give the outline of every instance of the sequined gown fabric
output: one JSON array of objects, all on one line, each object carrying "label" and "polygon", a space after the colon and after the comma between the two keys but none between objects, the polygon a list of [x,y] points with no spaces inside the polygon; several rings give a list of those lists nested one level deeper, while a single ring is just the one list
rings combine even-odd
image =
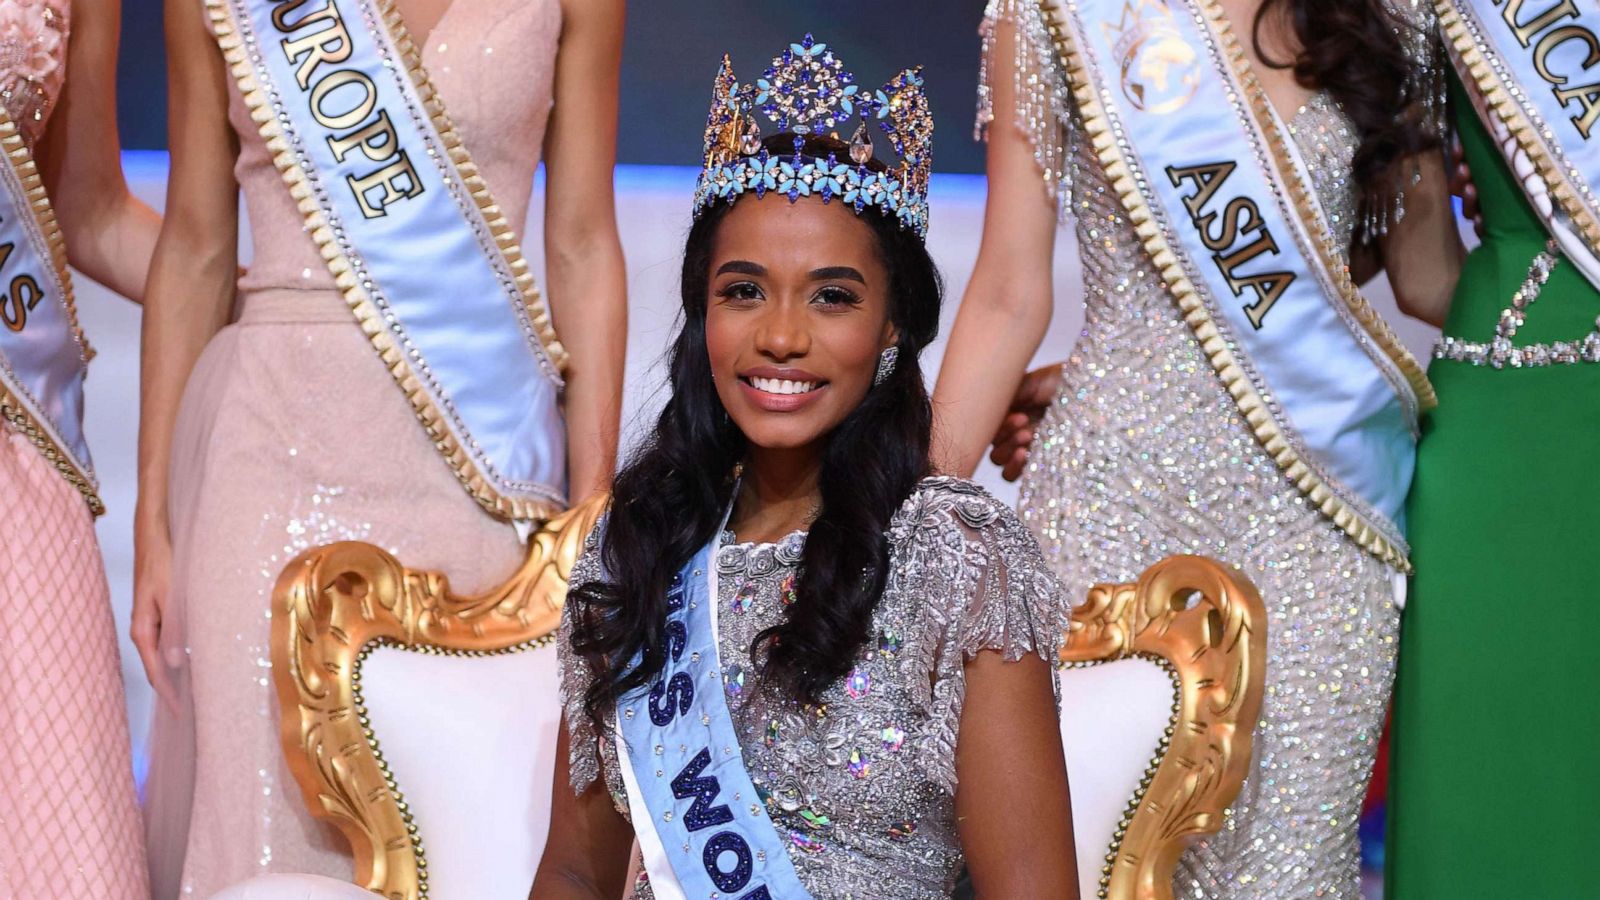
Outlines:
[{"label": "sequined gown fabric", "polygon": [[[963,860],[954,822],[955,752],[965,687],[963,661],[983,650],[999,651],[1010,661],[1032,654],[1056,660],[1067,606],[1059,584],[1045,566],[1035,540],[1015,514],[970,482],[939,478],[925,480],[890,522],[891,574],[865,646],[852,672],[825,693],[822,713],[761,689],[750,650],[757,632],[781,622],[790,603],[806,536],[797,532],[774,544],[737,543],[726,533],[716,555],[718,648],[726,694],[744,761],[804,887],[813,897],[885,900],[931,900],[948,897]],[[562,631],[563,698],[572,735],[571,782],[579,792],[602,776],[620,811],[629,815],[615,746],[590,728],[581,701],[592,680],[587,664],[569,654],[571,622]],[[599,578],[597,543],[594,539],[572,574],[574,585]],[[650,759],[651,748],[629,747],[632,760]],[[638,891],[641,900],[654,897],[647,884]]]},{"label": "sequined gown fabric", "polygon": [[[456,589],[474,592],[500,582],[518,566],[525,551],[511,526],[488,515],[470,498],[427,438],[405,398],[347,310],[232,82],[230,115],[241,145],[236,171],[245,199],[255,254],[241,285],[235,321],[215,336],[195,366],[181,404],[173,446],[169,508],[174,550],[171,623],[162,636],[170,655],[187,663],[174,672],[187,689],[188,715],[158,718],[148,817],[156,897],[203,896],[253,876],[274,872],[318,874],[348,880],[353,873],[347,843],[331,827],[312,819],[282,758],[269,649],[271,589],[283,566],[305,549],[340,540],[364,540],[392,552],[409,566],[445,572]],[[474,0],[451,4],[423,45],[423,63],[509,222],[522,223],[551,105],[554,63],[561,24],[559,0]]]},{"label": "sequined gown fabric", "polygon": [[[83,499],[21,434],[0,422],[0,646],[0,898],[59,898],[63,900],[134,900],[145,897],[143,845],[134,790],[118,648],[105,573],[91,515]],[[67,0],[0,0],[0,100],[30,146],[42,136],[65,79],[70,10]]]},{"label": "sequined gown fabric", "polygon": [[[1360,896],[1358,819],[1390,695],[1397,644],[1396,576],[1393,570],[1357,545],[1306,500],[1258,443],[1157,274],[1095,156],[1072,135],[1081,129],[1038,6],[1028,0],[994,0],[988,12],[986,35],[1000,19],[1017,23],[1017,60],[986,59],[985,76],[1004,77],[1014,63],[1019,97],[1016,116],[1077,234],[1084,281],[1085,324],[1065,366],[1063,389],[1041,422],[1022,484],[1019,510],[1072,597],[1098,582],[1132,582],[1146,567],[1171,554],[1194,553],[1238,566],[1259,588],[1268,610],[1267,690],[1255,735],[1253,766],[1218,835],[1199,842],[1182,857],[1174,884],[1178,897],[1289,899]],[[1347,245],[1355,225],[1356,194],[1349,170],[1356,143],[1353,125],[1327,94],[1316,94],[1288,125],[1341,247]],[[980,93],[980,126],[992,115],[987,87]]]}]

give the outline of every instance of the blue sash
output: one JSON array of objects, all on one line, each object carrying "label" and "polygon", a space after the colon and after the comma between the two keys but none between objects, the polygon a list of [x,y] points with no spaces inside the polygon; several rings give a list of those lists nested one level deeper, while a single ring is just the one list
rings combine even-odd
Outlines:
[{"label": "blue sash", "polygon": [[512,232],[471,162],[426,75],[392,0],[206,0],[216,36],[246,102],[341,291],[445,460],[473,496],[492,512],[513,519],[545,518],[564,507],[566,486],[564,423],[560,406],[564,353]]},{"label": "blue sash", "polygon": [[[1505,123],[1542,178],[1548,193],[1591,255],[1600,256],[1600,198],[1595,195],[1600,177],[1600,9],[1593,0],[1440,0],[1437,4],[1451,57],[1467,87]],[[1529,198],[1537,210],[1543,206],[1530,191]],[[1531,186],[1525,179],[1518,179],[1528,193]]]},{"label": "blue sash", "polygon": [[1408,566],[1401,519],[1413,469],[1418,411],[1433,399],[1423,371],[1352,284],[1296,146],[1271,109],[1215,0],[1041,0],[1091,141],[1153,262],[1257,439],[1311,503],[1363,546],[1402,570]]},{"label": "blue sash", "polygon": [[0,152],[7,158],[0,165],[0,417],[28,438],[67,481],[82,493],[95,516],[103,513],[82,422],[88,349],[78,326],[64,241],[34,163],[16,125],[0,107]]},{"label": "blue sash", "polygon": [[641,688],[619,701],[618,724],[624,746],[619,749],[636,833],[657,900],[719,897],[735,900],[801,900],[809,898],[747,772],[725,698],[716,635],[715,552],[719,542],[715,538],[675,576],[668,593],[668,661],[649,688]]}]

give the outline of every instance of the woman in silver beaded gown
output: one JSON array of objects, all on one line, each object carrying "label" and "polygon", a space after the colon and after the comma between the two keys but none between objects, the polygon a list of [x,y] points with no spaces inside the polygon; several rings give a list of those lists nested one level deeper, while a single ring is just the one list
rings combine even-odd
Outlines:
[{"label": "woman in silver beaded gown", "polygon": [[[1051,33],[1049,0],[992,0],[983,25],[985,63],[978,119],[989,140],[989,208],[979,261],[955,327],[935,395],[942,460],[948,472],[971,472],[989,447],[1008,478],[1023,477],[1020,510],[1073,597],[1097,582],[1125,582],[1172,553],[1199,553],[1238,567],[1257,585],[1268,607],[1267,691],[1254,741],[1255,765],[1219,833],[1194,845],[1180,863],[1175,886],[1179,897],[1359,897],[1357,822],[1390,695],[1403,584],[1403,547],[1387,561],[1344,530],[1309,497],[1257,438],[1151,259],[1083,127],[1073,84]],[[1127,6],[1130,15],[1205,13],[1234,28],[1274,115],[1303,158],[1332,243],[1358,283],[1385,267],[1403,309],[1420,307],[1453,285],[1460,254],[1432,125],[1436,99],[1431,3],[1398,0],[1316,6],[1278,0],[1153,0]],[[1051,260],[1057,220],[1074,223],[1085,291],[1085,327],[1068,361],[1023,375],[1052,315]]]},{"label": "woman in silver beaded gown", "polygon": [[[561,637],[567,754],[558,752],[552,832],[530,900],[618,897],[635,837],[646,873],[638,897],[943,899],[965,863],[985,897],[1077,897],[1066,777],[1052,687],[1066,604],[1030,533],[1012,512],[970,482],[930,475],[931,410],[918,355],[937,335],[940,280],[924,245],[929,125],[920,77],[909,69],[876,93],[837,90],[853,83],[824,45],[806,39],[776,59],[756,89],[742,89],[725,62],[706,138],[707,159],[682,269],[683,324],[670,357],[671,396],[649,441],[618,475],[610,508],[573,571]],[[875,160],[863,127],[850,144],[815,133],[857,114],[888,131],[898,164]],[[781,132],[763,142],[750,126],[764,112]],[[786,172],[772,190],[762,187],[771,171]]]}]

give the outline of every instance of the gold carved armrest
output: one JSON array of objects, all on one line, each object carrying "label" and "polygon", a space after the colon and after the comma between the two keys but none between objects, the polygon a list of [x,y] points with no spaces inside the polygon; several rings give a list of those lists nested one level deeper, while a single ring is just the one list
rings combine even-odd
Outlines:
[{"label": "gold carved armrest", "polygon": [[1178,687],[1172,720],[1114,835],[1100,882],[1100,897],[1110,900],[1171,900],[1172,882],[1179,856],[1196,837],[1218,831],[1225,810],[1241,789],[1251,758],[1252,733],[1261,709],[1266,659],[1265,608],[1254,586],[1235,570],[1197,556],[1173,556],[1150,567],[1135,584],[1098,585],[1090,590],[1087,602],[1073,611],[1061,662],[1068,665],[1089,665],[1133,657],[1148,658],[1165,668]]},{"label": "gold carved armrest", "polygon": [[553,640],[572,567],[608,498],[601,494],[548,521],[533,534],[526,562],[506,583],[473,597],[455,596],[442,573],[410,570],[385,551],[365,543],[345,542],[315,548],[300,555],[281,573],[274,591],[272,613],[272,666],[280,708],[281,738],[288,765],[312,814],[336,824],[353,846],[355,883],[394,900],[415,900],[428,896],[425,851],[398,785],[384,763],[360,698],[359,663],[375,645],[399,645],[425,652],[476,655],[521,651]]}]

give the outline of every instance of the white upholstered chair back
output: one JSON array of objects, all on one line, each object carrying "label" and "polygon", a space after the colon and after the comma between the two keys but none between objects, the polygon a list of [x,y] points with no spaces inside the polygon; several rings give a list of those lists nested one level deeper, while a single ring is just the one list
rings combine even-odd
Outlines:
[{"label": "white upholstered chair back", "polygon": [[[354,885],[394,900],[522,900],[527,896],[547,835],[559,709],[554,639],[572,565],[607,498],[597,497],[552,520],[533,535],[527,562],[508,582],[477,597],[457,597],[439,573],[409,570],[384,550],[352,541],[312,549],[286,567],[273,594],[273,667],[286,760],[312,813],[336,825],[352,843]],[[329,891],[342,890],[317,879],[255,881],[238,887],[238,900],[316,897],[319,882]]]}]

